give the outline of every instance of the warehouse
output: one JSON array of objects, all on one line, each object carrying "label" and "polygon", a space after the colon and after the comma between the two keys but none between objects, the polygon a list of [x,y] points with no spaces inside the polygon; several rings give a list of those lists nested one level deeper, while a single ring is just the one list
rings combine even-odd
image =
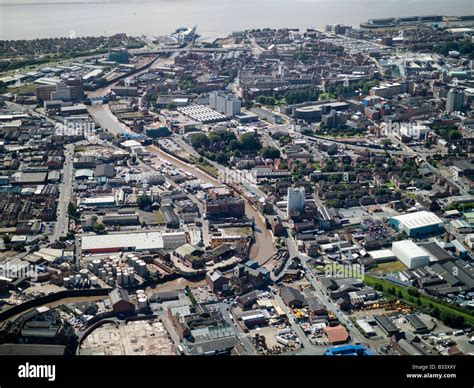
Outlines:
[{"label": "warehouse", "polygon": [[414,313],[412,314],[408,314],[406,317],[408,321],[413,327],[415,329],[415,333],[425,333],[429,331],[428,328],[424,322]]},{"label": "warehouse", "polygon": [[416,238],[432,234],[444,232],[443,221],[433,213],[425,211],[420,211],[414,213],[404,214],[399,216],[391,217],[389,223],[400,232],[405,232],[407,236]]},{"label": "warehouse", "polygon": [[375,330],[373,328],[367,321],[363,319],[360,319],[356,321],[357,324],[364,333],[369,337],[375,336],[376,334]]},{"label": "warehouse", "polygon": [[304,297],[299,290],[289,287],[282,287],[280,290],[280,295],[286,305],[293,308],[300,308],[304,306],[306,302]]},{"label": "warehouse", "polygon": [[453,256],[435,242],[429,242],[431,243],[423,244],[422,247],[428,254],[431,262],[436,262],[445,263],[445,262],[453,260]]},{"label": "warehouse", "polygon": [[91,207],[101,207],[114,206],[116,205],[115,198],[114,196],[106,196],[102,197],[99,197],[85,198],[80,201],[80,205],[82,206]]},{"label": "warehouse", "polygon": [[393,252],[389,249],[379,249],[381,250],[377,250],[368,252],[369,256],[375,261],[373,262],[380,263],[391,262],[396,260],[396,257]]},{"label": "warehouse", "polygon": [[117,225],[124,226],[133,225],[137,225],[140,223],[138,214],[105,214],[107,215],[103,216],[102,221],[105,225]]},{"label": "warehouse", "polygon": [[137,251],[162,249],[174,249],[186,243],[187,241],[186,234],[183,232],[170,233],[154,232],[139,232],[135,233],[124,233],[101,235],[92,235],[82,236],[82,251],[85,253],[103,253],[123,251]]},{"label": "warehouse", "polygon": [[410,269],[414,269],[425,266],[429,265],[429,255],[427,251],[426,251],[410,240],[404,240],[402,241],[397,241],[392,243],[392,250],[395,255],[399,261],[406,265]]},{"label": "warehouse", "polygon": [[399,332],[399,330],[387,316],[383,315],[375,315],[374,318],[379,327],[389,336],[390,336],[398,332]]}]

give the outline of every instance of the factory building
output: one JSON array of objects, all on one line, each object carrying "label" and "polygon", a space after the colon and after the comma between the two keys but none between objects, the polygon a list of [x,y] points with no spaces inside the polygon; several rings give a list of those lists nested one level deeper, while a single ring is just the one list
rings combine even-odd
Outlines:
[{"label": "factory building", "polygon": [[85,253],[104,253],[124,251],[138,251],[164,249],[175,249],[187,242],[187,238],[186,233],[182,232],[169,233],[155,232],[138,232],[134,233],[122,233],[102,235],[90,235],[82,236],[82,251]]},{"label": "factory building", "polygon": [[394,334],[399,332],[399,328],[394,325],[390,318],[385,315],[375,315],[374,318],[379,327],[384,331],[386,335],[390,336]]},{"label": "factory building", "polygon": [[426,211],[420,211],[418,212],[405,214],[389,218],[389,224],[400,232],[405,232],[409,237],[416,238],[432,234],[444,232],[444,225],[441,219],[433,213]]},{"label": "factory building", "polygon": [[240,114],[241,110],[241,101],[236,98],[233,94],[215,91],[210,93],[209,98],[209,106],[213,109],[227,116],[228,117],[232,117]]},{"label": "factory building", "polygon": [[413,269],[429,265],[430,259],[428,252],[420,247],[411,240],[405,240],[401,241],[397,241],[392,243],[392,251],[395,255],[399,261],[406,265],[409,269]]},{"label": "factory building", "polygon": [[89,207],[104,207],[115,206],[116,204],[115,197],[113,196],[104,196],[102,197],[97,197],[85,198],[80,201],[80,206]]}]

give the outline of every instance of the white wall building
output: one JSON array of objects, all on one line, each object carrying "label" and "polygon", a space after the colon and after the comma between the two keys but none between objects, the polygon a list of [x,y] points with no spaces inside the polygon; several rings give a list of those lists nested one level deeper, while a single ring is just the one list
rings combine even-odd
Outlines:
[{"label": "white wall building", "polygon": [[289,219],[291,216],[291,212],[304,210],[305,204],[305,191],[303,187],[299,187],[301,188],[288,188],[287,201],[287,215]]},{"label": "white wall building", "polygon": [[414,269],[425,266],[429,264],[429,254],[415,243],[410,240],[404,240],[400,241],[392,242],[392,251],[395,255],[399,261],[406,265],[410,269]]},{"label": "white wall building", "polygon": [[236,98],[233,94],[225,93],[215,91],[210,93],[209,98],[209,105],[210,107],[227,116],[230,117],[240,114],[241,110],[241,101]]}]

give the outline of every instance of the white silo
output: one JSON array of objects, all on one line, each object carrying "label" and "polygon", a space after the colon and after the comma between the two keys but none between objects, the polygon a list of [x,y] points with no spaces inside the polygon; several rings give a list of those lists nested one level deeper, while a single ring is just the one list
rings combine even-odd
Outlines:
[{"label": "white silo", "polygon": [[88,274],[88,270],[86,269],[81,269],[80,272],[80,277],[84,279],[87,278]]},{"label": "white silo", "polygon": [[71,279],[68,277],[64,277],[63,279],[63,283],[64,287],[68,288],[69,286],[70,288],[71,283]]},{"label": "white silo", "polygon": [[97,271],[98,269],[101,265],[101,260],[97,259],[96,259],[92,261],[93,271]]},{"label": "white silo", "polygon": [[91,277],[90,281],[92,286],[96,286],[98,285],[98,281],[97,277]]},{"label": "white silo", "polygon": [[137,269],[137,273],[141,276],[144,276],[146,274],[147,270],[146,264],[143,260],[139,265]]},{"label": "white silo", "polygon": [[148,307],[148,299],[144,297],[138,299],[138,308],[140,309],[144,309]]}]

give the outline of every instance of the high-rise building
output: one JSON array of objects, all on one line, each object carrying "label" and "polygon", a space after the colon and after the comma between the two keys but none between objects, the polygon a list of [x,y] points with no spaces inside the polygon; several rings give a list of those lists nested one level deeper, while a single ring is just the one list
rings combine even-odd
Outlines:
[{"label": "high-rise building", "polygon": [[210,93],[209,100],[209,106],[219,112],[229,117],[232,117],[241,113],[241,101],[236,98],[234,94],[228,93],[215,91]]},{"label": "high-rise building", "polygon": [[287,197],[288,198],[287,203],[287,214],[288,218],[291,218],[291,213],[295,211],[300,211],[304,210],[305,206],[305,191],[304,187],[294,188],[289,187]]},{"label": "high-rise building", "polygon": [[449,113],[456,111],[458,111],[463,107],[464,99],[464,93],[460,90],[453,88],[451,88],[448,93],[446,103],[446,112]]},{"label": "high-rise building", "polygon": [[75,76],[77,77],[70,77],[66,80],[66,84],[70,90],[71,99],[74,101],[80,100],[84,98],[84,87],[83,82],[81,77]]},{"label": "high-rise building", "polygon": [[56,91],[55,91],[51,93],[51,99],[54,100],[70,101],[71,99],[71,91],[69,87],[68,87],[66,83],[61,81],[56,86]]},{"label": "high-rise building", "polygon": [[36,88],[36,94],[38,101],[42,102],[45,101],[50,101],[51,99],[51,93],[56,91],[56,85],[38,85]]},{"label": "high-rise building", "polygon": [[38,100],[42,102],[47,101],[55,100],[68,101],[78,101],[84,99],[84,88],[82,78],[77,76],[73,76],[66,79],[58,80],[57,83],[45,85],[38,85],[36,89],[36,93]]}]

